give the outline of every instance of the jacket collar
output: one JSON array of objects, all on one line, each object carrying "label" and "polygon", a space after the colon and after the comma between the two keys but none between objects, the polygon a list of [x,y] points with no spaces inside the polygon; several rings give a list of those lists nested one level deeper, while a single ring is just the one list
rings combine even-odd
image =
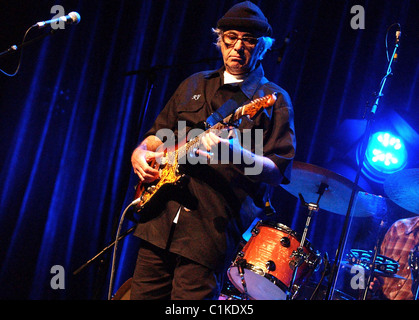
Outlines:
[{"label": "jacket collar", "polygon": [[[264,71],[262,66],[259,62],[257,66],[252,72],[250,72],[248,77],[242,82],[239,85],[242,91],[246,96],[250,100],[251,100],[258,88],[262,79],[264,78]],[[222,77],[225,70],[225,66],[222,66],[219,70],[210,71],[206,76],[206,78],[209,79],[216,77]]]}]

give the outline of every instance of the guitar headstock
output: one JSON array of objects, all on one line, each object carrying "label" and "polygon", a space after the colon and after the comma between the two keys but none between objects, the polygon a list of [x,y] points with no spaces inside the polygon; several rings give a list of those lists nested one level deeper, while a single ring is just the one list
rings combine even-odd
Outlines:
[{"label": "guitar headstock", "polygon": [[258,113],[259,110],[263,108],[267,108],[271,106],[276,102],[277,98],[276,93],[272,93],[272,94],[256,99],[247,104],[242,106],[243,107],[238,108],[234,115],[235,120],[241,116],[246,115],[251,119]]}]

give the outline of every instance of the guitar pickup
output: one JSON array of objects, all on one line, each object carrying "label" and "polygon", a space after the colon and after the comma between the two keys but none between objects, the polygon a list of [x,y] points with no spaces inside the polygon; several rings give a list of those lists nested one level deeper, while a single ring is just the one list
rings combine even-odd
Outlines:
[{"label": "guitar pickup", "polygon": [[151,185],[153,186],[150,186],[145,190],[149,193],[153,193],[155,191],[156,187],[155,185]]}]

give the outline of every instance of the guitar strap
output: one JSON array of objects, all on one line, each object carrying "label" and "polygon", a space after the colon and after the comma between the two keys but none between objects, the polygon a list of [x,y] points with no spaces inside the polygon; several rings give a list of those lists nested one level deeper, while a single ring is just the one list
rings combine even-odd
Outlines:
[{"label": "guitar strap", "polygon": [[207,128],[212,127],[216,124],[221,122],[229,115],[234,112],[237,108],[241,106],[245,98],[246,99],[247,99],[244,95],[240,89],[239,91],[234,94],[231,99],[230,99],[226,102],[209,116],[206,120],[206,126]]},{"label": "guitar strap", "polygon": [[[237,108],[241,107],[243,103],[247,98],[240,89],[239,91],[234,94],[231,99],[230,99],[208,117],[205,123],[207,128],[211,127],[218,123],[222,122],[226,117],[234,112]],[[259,83],[259,87],[268,82],[268,81],[264,76]]]}]

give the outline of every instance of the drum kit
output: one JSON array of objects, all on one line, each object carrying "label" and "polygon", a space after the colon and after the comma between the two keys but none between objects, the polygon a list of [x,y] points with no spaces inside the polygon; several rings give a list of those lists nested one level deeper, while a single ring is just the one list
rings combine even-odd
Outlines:
[{"label": "drum kit", "polygon": [[[313,248],[310,242],[306,237],[313,214],[321,209],[340,215],[346,215],[354,184],[346,178],[329,170],[314,165],[294,161],[291,183],[282,187],[293,196],[300,198],[302,204],[307,207],[308,213],[304,229],[301,235],[285,225],[268,221],[259,220],[251,230],[251,236],[236,256],[227,272],[228,284],[220,299],[225,300],[295,300],[304,300],[313,299],[310,281],[310,277],[318,270],[323,260],[319,252]],[[419,214],[419,202],[411,200],[419,197],[419,169],[408,169],[391,175],[384,183],[384,189],[390,200],[399,206],[415,214]],[[397,275],[399,265],[397,261],[370,251],[352,249],[341,263],[343,267],[359,266],[365,268],[370,274],[398,279],[406,279]],[[352,212],[352,217],[384,217],[387,211],[386,199],[380,196],[368,194],[359,188]],[[333,299],[356,299],[336,290],[338,294]],[[322,285],[318,284],[315,291]],[[326,296],[323,289],[323,299]]]}]

